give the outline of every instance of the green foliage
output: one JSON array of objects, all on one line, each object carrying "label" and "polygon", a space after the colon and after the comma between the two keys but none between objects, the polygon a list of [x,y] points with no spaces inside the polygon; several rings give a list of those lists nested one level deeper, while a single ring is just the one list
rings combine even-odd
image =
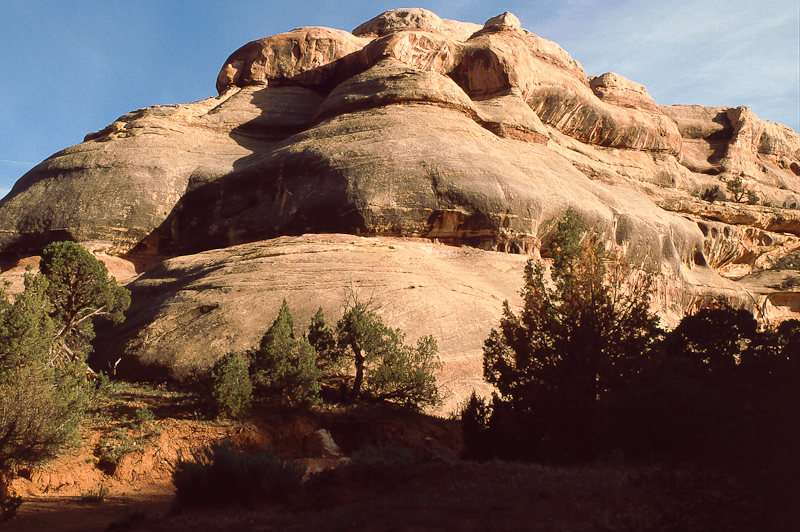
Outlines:
[{"label": "green foliage", "polygon": [[308,342],[314,347],[317,353],[317,365],[325,375],[336,371],[341,362],[339,352],[336,348],[336,339],[334,333],[326,324],[324,312],[321,306],[312,318],[307,337]]},{"label": "green foliage", "polygon": [[436,342],[432,337],[421,337],[414,347],[405,345],[402,331],[385,326],[380,317],[365,304],[353,298],[333,331],[326,325],[324,313],[321,307],[313,317],[306,338],[295,338],[291,312],[285,299],[273,324],[264,335],[258,348],[251,352],[251,374],[256,396],[285,405],[312,405],[320,402],[321,383],[325,384],[330,399],[332,386],[338,388],[337,400],[362,401],[388,401],[416,408],[440,403],[434,373],[439,367]]},{"label": "green foliage", "polygon": [[277,317],[262,339],[260,345],[253,353],[251,371],[255,388],[259,396],[283,405],[294,406],[306,406],[316,404],[320,401],[319,397],[321,372],[316,365],[316,350],[305,338],[295,338],[293,327],[293,319],[285,298]]},{"label": "green foliage", "polygon": [[430,336],[420,338],[416,347],[405,346],[403,331],[386,326],[380,317],[365,304],[356,300],[349,305],[337,325],[337,347],[340,356],[350,364],[354,375],[348,394],[352,401],[373,400],[393,402],[416,408],[438,404],[440,400],[433,373],[440,368],[435,340]]},{"label": "green foliage", "polygon": [[770,260],[770,267],[773,269],[779,269],[796,270],[800,270],[800,254],[796,253]]},{"label": "green foliage", "polygon": [[10,371],[30,363],[47,363],[55,341],[55,324],[49,314],[52,307],[46,294],[48,283],[44,277],[27,274],[25,280],[25,290],[16,296],[12,304],[6,293],[0,288],[0,372]]},{"label": "green foliage", "polygon": [[777,341],[780,351],[780,356],[787,361],[788,364],[793,367],[800,365],[800,320],[794,319],[781,322],[776,330]]},{"label": "green foliage", "polygon": [[136,410],[134,419],[129,421],[124,415],[120,424],[104,434],[99,440],[94,454],[98,459],[98,466],[108,474],[112,475],[123,456],[136,452],[141,452],[148,441],[162,433],[162,428],[155,423],[155,414],[145,406]]},{"label": "green foliage", "polygon": [[27,364],[11,372],[7,372],[0,383],[0,472],[16,466],[36,463],[53,457],[65,445],[73,441],[87,405],[89,397],[84,377],[62,368],[49,367],[42,364]]},{"label": "green foliage", "polygon": [[[646,355],[659,334],[658,318],[649,311],[650,278],[644,277],[636,281],[631,271],[615,256],[606,267],[600,246],[592,244],[576,214],[570,209],[558,227],[558,233],[552,245],[553,264],[548,282],[544,265],[529,261],[524,271],[523,308],[517,316],[505,302],[499,330],[492,330],[484,345],[484,378],[498,389],[501,397],[494,401],[496,414],[512,412],[520,418],[519,424],[534,427],[526,438],[532,441],[547,442],[551,452],[567,458],[585,448],[600,401],[609,391],[625,384],[646,363]],[[497,409],[499,403],[506,403],[505,407]]]},{"label": "green foliage", "polygon": [[84,248],[74,242],[54,242],[44,248],[40,263],[40,271],[47,279],[46,293],[53,306],[52,316],[56,320],[59,330],[57,336],[58,347],[73,361],[84,360],[91,351],[90,341],[94,338],[93,318],[102,316],[115,323],[124,321],[124,312],[130,304],[130,293],[127,289],[117,286],[116,281],[109,275],[105,265]]},{"label": "green foliage", "polygon": [[95,453],[99,460],[101,468],[112,473],[121,458],[127,454],[134,452],[139,444],[136,438],[129,433],[124,427],[116,427],[111,431],[103,435],[98,442],[97,448]]},{"label": "green foliage", "polygon": [[792,319],[783,323],[775,330],[760,330],[754,317],[745,310],[723,306],[719,308],[705,309],[686,317],[666,336],[655,364],[640,373],[629,385],[615,393],[606,406],[608,433],[612,445],[635,457],[686,460],[752,472],[763,468],[770,461],[762,452],[769,445],[778,448],[777,442],[789,433],[773,438],[777,412],[790,419],[800,414],[800,393],[796,390],[800,377],[800,322]]},{"label": "green foliage", "polygon": [[745,189],[741,177],[737,175],[732,177],[725,182],[727,190],[732,196],[733,200],[737,202],[741,202],[745,195]]},{"label": "green foliage", "polygon": [[488,460],[492,453],[489,431],[489,424],[492,413],[491,405],[486,402],[485,398],[479,396],[473,391],[469,399],[460,409],[460,416],[465,452],[465,458],[477,460]]},{"label": "green foliage", "polygon": [[253,507],[259,504],[285,501],[302,486],[305,468],[297,462],[282,459],[271,452],[249,452],[229,443],[221,443],[200,448],[188,458],[180,458],[174,466],[173,475],[173,483],[176,489],[176,502],[179,507],[220,507],[238,505]]},{"label": "green foliage", "polygon": [[52,457],[62,447],[74,439],[84,411],[92,397],[92,391],[81,371],[72,366],[56,366],[52,363],[52,353],[56,338],[56,325],[50,315],[53,309],[46,292],[50,284],[45,277],[29,275],[25,277],[25,290],[12,300],[0,289],[0,472],[19,465],[35,463]]},{"label": "green foliage", "polygon": [[735,202],[745,202],[752,205],[757,205],[760,201],[757,192],[746,188],[742,181],[741,176],[733,176],[725,182],[727,190],[731,195]]},{"label": "green foliage", "polygon": [[155,414],[149,408],[145,406],[140,408],[135,411],[134,423],[140,425],[150,423],[155,421]]},{"label": "green foliage", "polygon": [[22,497],[14,495],[10,487],[10,483],[11,479],[7,472],[0,472],[0,522],[3,522],[13,518],[17,515],[18,510],[22,503]]},{"label": "green foliage", "polygon": [[242,419],[248,415],[252,400],[252,385],[249,374],[249,368],[244,356],[237,352],[230,352],[221,358],[216,364],[213,370],[215,376],[212,394],[214,405],[218,415],[223,415],[232,419]]},{"label": "green foliage", "polygon": [[97,490],[90,490],[86,492],[81,493],[79,500],[85,503],[92,503],[96,504],[104,502],[108,495],[108,489],[104,485],[100,485]]},{"label": "green foliage", "polygon": [[[15,467],[32,464],[51,458],[63,447],[76,439],[78,427],[86,410],[99,391],[86,380],[88,368],[84,360],[90,349],[89,341],[94,337],[92,317],[105,316],[119,323],[130,301],[128,291],[117,286],[103,265],[87,251],[74,243],[61,242],[48,245],[43,251],[39,275],[26,274],[24,291],[11,298],[0,288],[0,473],[7,488],[6,480]],[[6,513],[13,509],[13,500],[4,487],[0,496]]]},{"label": "green foliage", "polygon": [[719,185],[714,185],[713,187],[709,187],[699,194],[699,197],[704,200],[712,203],[722,197]]}]

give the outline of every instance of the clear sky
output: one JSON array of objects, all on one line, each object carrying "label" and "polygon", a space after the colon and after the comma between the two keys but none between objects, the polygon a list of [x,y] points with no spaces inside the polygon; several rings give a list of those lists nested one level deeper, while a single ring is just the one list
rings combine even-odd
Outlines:
[{"label": "clear sky", "polygon": [[650,0],[420,0],[415,6],[382,0],[349,0],[332,2],[315,0],[69,0],[0,0],[0,196],[4,195],[22,174],[55,152],[82,141],[85,134],[99,130],[127,112],[151,105],[185,103],[216,95],[215,78],[226,57],[247,42],[303,26],[321,25],[349,31],[386,10],[403,7],[424,7],[445,18],[482,24],[489,18],[508,10],[518,16],[524,28],[559,44],[592,75],[613,71],[644,85],[658,105],[695,104],[710,106],[749,106],[760,118],[783,123],[800,132],[800,3],[796,0],[673,0],[658,2]]}]

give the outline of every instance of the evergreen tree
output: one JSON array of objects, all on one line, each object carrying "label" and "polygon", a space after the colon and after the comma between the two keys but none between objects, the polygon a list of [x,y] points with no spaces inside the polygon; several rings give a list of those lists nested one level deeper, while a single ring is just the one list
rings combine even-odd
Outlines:
[{"label": "evergreen tree", "polygon": [[352,401],[369,400],[390,401],[417,408],[438,404],[440,400],[434,374],[441,366],[438,359],[436,342],[431,336],[419,338],[416,347],[406,346],[404,342],[405,336],[400,329],[393,329],[385,325],[380,317],[365,304],[354,298],[337,324],[337,347],[339,354],[349,365],[354,375],[348,394]]},{"label": "evergreen tree", "polygon": [[253,382],[258,395],[283,405],[316,405],[320,400],[319,396],[321,371],[316,367],[316,350],[305,338],[295,338],[293,327],[293,318],[285,298],[276,319],[264,335],[258,348],[253,352],[252,363]]},{"label": "evergreen tree", "polygon": [[40,263],[40,271],[47,279],[46,294],[52,304],[52,315],[57,324],[55,351],[63,356],[57,362],[71,361],[85,363],[86,358],[92,349],[90,343],[94,336],[93,318],[103,317],[115,323],[124,321],[124,312],[130,304],[130,292],[126,289],[118,286],[114,278],[109,276],[107,268],[87,250],[74,242],[54,242],[44,248]]},{"label": "evergreen tree", "polygon": [[91,349],[88,342],[93,336],[92,317],[105,315],[118,322],[124,320],[122,313],[129,305],[129,293],[109,278],[106,268],[87,251],[73,243],[54,243],[45,248],[40,266],[41,274],[25,274],[25,290],[12,298],[0,288],[0,517],[11,517],[21,501],[8,493],[8,482],[15,467],[33,464],[52,457],[64,446],[77,436],[77,429],[93,395],[92,388],[86,377],[91,372],[84,359]]},{"label": "evergreen tree", "polygon": [[307,340],[315,349],[317,353],[317,365],[323,373],[323,375],[333,373],[337,369],[340,362],[339,352],[336,348],[336,339],[333,331],[327,326],[323,309],[320,307],[312,318],[307,336]]},{"label": "evergreen tree", "polygon": [[252,385],[248,365],[243,354],[236,352],[230,352],[223,356],[215,365],[212,371],[214,378],[212,394],[213,402],[218,414],[221,414],[233,419],[242,419],[248,415],[252,400]]},{"label": "evergreen tree", "polygon": [[658,336],[658,318],[649,311],[650,278],[644,276],[637,279],[617,255],[606,265],[600,245],[593,243],[575,212],[570,209],[558,226],[558,232],[552,247],[553,263],[548,280],[544,264],[529,261],[524,272],[523,309],[516,315],[505,302],[499,330],[492,330],[484,345],[484,378],[500,392],[493,411],[507,417],[510,410],[521,427],[530,432],[523,439],[540,443],[563,458],[574,457],[584,452],[597,414],[599,401],[611,390],[621,386],[642,367],[649,349]]}]

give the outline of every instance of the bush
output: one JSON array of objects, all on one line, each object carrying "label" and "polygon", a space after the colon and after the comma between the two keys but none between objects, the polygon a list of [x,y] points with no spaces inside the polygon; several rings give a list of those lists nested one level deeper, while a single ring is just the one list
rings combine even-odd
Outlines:
[{"label": "bush", "polygon": [[24,291],[11,298],[0,287],[0,513],[5,519],[15,512],[19,501],[8,492],[8,484],[16,467],[30,465],[52,457],[77,436],[77,428],[98,389],[87,381],[86,374],[97,374],[86,365],[86,357],[91,350],[89,342],[94,336],[92,319],[102,315],[118,323],[124,319],[122,314],[130,303],[129,292],[110,278],[104,265],[83,248],[71,242],[57,242],[44,247],[40,264],[40,275],[26,273],[24,280]]},{"label": "bush", "polygon": [[47,279],[46,294],[53,306],[51,315],[59,325],[59,331],[55,343],[67,361],[84,363],[92,348],[89,342],[95,337],[93,320],[98,317],[103,317],[114,323],[124,322],[124,311],[130,306],[130,292],[123,287],[118,286],[115,279],[109,275],[106,266],[90,252],[74,242],[54,242],[44,248],[39,266],[42,275]]},{"label": "bush", "polygon": [[437,353],[438,348],[432,336],[420,337],[415,348],[404,344],[405,334],[399,329],[393,329],[384,324],[380,316],[370,308],[370,304],[361,302],[355,296],[347,303],[344,314],[336,326],[336,347],[343,369],[354,374],[346,396],[350,401],[387,401],[418,409],[428,405],[436,405],[441,402],[434,374],[441,366]]},{"label": "bush", "polygon": [[469,399],[460,409],[460,417],[464,447],[464,458],[483,461],[489,459],[492,454],[492,447],[489,438],[489,423],[492,412],[491,405],[486,402],[485,398],[479,396],[473,391]]},{"label": "bush", "polygon": [[10,481],[10,477],[5,474],[0,474],[0,522],[6,521],[16,516],[18,510],[22,503],[22,497],[14,495],[11,490],[9,485]]},{"label": "bush", "polygon": [[734,201],[738,202],[742,201],[746,194],[746,190],[744,186],[742,181],[741,176],[733,176],[725,182],[727,191],[731,194]]},{"label": "bush", "polygon": [[223,415],[233,419],[242,419],[248,415],[252,399],[252,387],[248,366],[243,355],[237,352],[230,352],[220,359],[213,370],[215,377],[212,394],[214,407],[218,415]]},{"label": "bush", "polygon": [[408,465],[415,462],[415,457],[409,450],[403,447],[394,445],[382,446],[376,446],[368,445],[353,454],[350,461],[350,465],[386,466],[401,465]]},{"label": "bush", "polygon": [[193,453],[189,459],[180,458],[174,467],[173,474],[173,483],[176,489],[176,503],[178,507],[185,508],[190,507],[229,506],[240,504],[249,507],[253,507],[260,503],[284,502],[302,486],[306,468],[294,461],[281,459],[270,451],[248,452],[228,442],[222,442],[203,447]]},{"label": "bush", "polygon": [[[659,334],[658,319],[650,310],[649,302],[651,279],[647,277],[637,279],[617,255],[607,263],[602,255],[602,246],[593,242],[576,213],[570,209],[558,226],[558,233],[551,247],[553,263],[548,280],[543,263],[528,262],[524,272],[523,309],[516,315],[505,301],[499,329],[493,329],[485,342],[483,364],[485,380],[496,387],[500,395],[493,400],[490,428],[501,427],[494,432],[509,441],[499,444],[509,449],[517,448],[516,441],[528,441],[522,449],[524,456],[503,456],[507,458],[535,459],[532,449],[541,449],[539,458],[570,460],[588,458],[596,451],[593,430],[600,403],[611,391],[622,386],[647,363],[647,355]],[[518,434],[505,432],[519,426]]]},{"label": "bush", "polygon": [[287,406],[306,406],[320,403],[320,387],[318,381],[322,373],[316,365],[316,350],[305,338],[295,338],[293,327],[293,319],[285,298],[277,317],[262,339],[259,348],[254,351],[252,356],[253,362],[251,369],[253,381],[258,395],[268,400]]},{"label": "bush", "polygon": [[706,189],[701,193],[700,192],[699,197],[705,201],[712,203],[722,197],[722,193],[718,184],[714,186]]}]

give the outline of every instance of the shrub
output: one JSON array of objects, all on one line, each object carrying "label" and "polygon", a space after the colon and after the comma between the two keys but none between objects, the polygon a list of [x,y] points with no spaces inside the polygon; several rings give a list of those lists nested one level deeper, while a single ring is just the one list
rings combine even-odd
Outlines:
[{"label": "shrub", "polygon": [[110,432],[103,435],[98,442],[95,454],[98,457],[100,469],[112,475],[117,466],[119,461],[123,456],[136,450],[140,442],[122,427],[118,427]]},{"label": "shrub", "polygon": [[318,381],[322,373],[316,365],[316,350],[305,338],[295,338],[293,327],[293,319],[285,298],[277,317],[262,339],[259,347],[252,354],[253,361],[251,369],[253,380],[258,395],[269,401],[288,406],[305,406],[317,404],[320,400],[319,395],[320,387]]},{"label": "shrub", "polygon": [[770,267],[773,269],[777,269],[781,270],[785,269],[790,270],[800,270],[800,254],[795,253],[774,259],[770,259]]},{"label": "shrub", "polygon": [[415,462],[415,457],[409,450],[403,447],[394,445],[380,446],[368,445],[356,452],[351,456],[350,465],[357,465],[382,466],[399,465],[407,465]]},{"label": "shrub", "polygon": [[92,350],[90,342],[94,337],[93,319],[101,316],[115,323],[124,321],[124,311],[130,306],[130,292],[126,289],[118,286],[115,279],[109,276],[106,266],[87,250],[74,242],[53,242],[43,249],[40,264],[40,270],[47,280],[46,294],[53,305],[52,317],[59,323],[59,332],[56,338],[57,345],[66,359],[73,362],[85,362],[87,356]]},{"label": "shrub", "polygon": [[370,309],[369,305],[354,299],[347,304],[344,314],[337,324],[337,348],[342,361],[355,374],[347,394],[350,401],[388,401],[414,408],[439,404],[440,400],[434,374],[440,367],[435,340],[430,336],[419,338],[416,348],[404,344],[405,334],[399,329],[393,329],[385,325],[379,315]]},{"label": "shrub", "polygon": [[79,499],[81,502],[92,503],[100,503],[104,502],[108,495],[108,489],[104,485],[100,485],[97,490],[90,490],[86,492],[82,492]]},{"label": "shrub", "polygon": [[27,366],[15,372],[0,383],[0,471],[13,466],[31,464],[53,457],[65,445],[74,440],[86,406],[83,402],[84,396],[74,394],[77,383],[66,374],[47,367]]},{"label": "shrub", "polygon": [[488,460],[492,456],[491,444],[489,440],[489,423],[492,412],[491,405],[486,402],[485,398],[479,396],[473,391],[469,399],[460,409],[460,417],[464,447],[464,457],[468,459],[481,460]]},{"label": "shrub", "polygon": [[10,477],[5,474],[0,474],[0,522],[4,522],[16,516],[18,510],[22,503],[22,497],[13,495],[9,485],[10,481]]},{"label": "shrub", "polygon": [[134,416],[134,424],[139,425],[150,423],[155,421],[155,415],[147,406],[136,409]]},{"label": "shrub", "polygon": [[[617,255],[607,265],[602,255],[602,247],[592,243],[576,213],[570,209],[558,226],[558,234],[552,246],[553,263],[548,280],[543,263],[529,261],[525,269],[525,283],[522,292],[524,303],[520,313],[516,315],[505,301],[499,330],[492,330],[484,346],[484,378],[498,389],[500,396],[493,401],[492,425],[528,427],[530,433],[518,436],[529,441],[528,447],[532,448],[541,443],[551,458],[571,459],[584,458],[593,452],[592,428],[599,404],[609,391],[621,386],[645,365],[648,352],[659,334],[658,318],[649,310],[650,278],[637,279]],[[517,422],[507,422],[516,416]]]},{"label": "shrub", "polygon": [[721,198],[722,194],[719,185],[714,185],[713,187],[709,187],[699,194],[700,198],[704,200],[712,203],[717,200]]},{"label": "shrub", "polygon": [[741,176],[733,176],[725,182],[727,190],[732,196],[734,201],[739,202],[745,197],[746,191],[742,181]]},{"label": "shrub", "polygon": [[228,442],[223,442],[202,447],[193,453],[189,459],[180,458],[174,466],[172,478],[176,491],[176,503],[178,507],[217,506],[229,506],[240,504],[249,507],[253,507],[260,503],[284,502],[302,486],[306,468],[297,462],[280,458],[270,451],[250,452],[242,449]]},{"label": "shrub", "polygon": [[247,416],[251,405],[252,397],[252,387],[248,366],[243,355],[237,352],[230,352],[221,358],[217,363],[213,371],[215,375],[212,396],[215,409],[218,415],[223,415],[233,419],[241,419]]},{"label": "shrub", "polygon": [[145,444],[152,438],[162,434],[162,428],[155,423],[155,415],[148,407],[143,407],[136,410],[134,419],[130,421],[123,415],[121,425],[106,433],[99,440],[95,452],[98,459],[98,467],[109,475],[114,473],[121,458],[126,455],[138,451],[142,451]]},{"label": "shrub", "polygon": [[15,510],[19,502],[8,493],[8,484],[15,468],[21,465],[30,465],[50,458],[77,436],[77,429],[87,407],[97,393],[97,388],[87,382],[86,373],[95,374],[86,363],[86,356],[91,350],[89,342],[94,336],[92,318],[105,316],[115,322],[123,321],[122,313],[129,305],[129,292],[110,279],[104,265],[83,248],[71,242],[57,242],[44,247],[40,264],[40,274],[26,273],[24,280],[24,291],[12,299],[0,288],[0,515],[8,518]]}]

